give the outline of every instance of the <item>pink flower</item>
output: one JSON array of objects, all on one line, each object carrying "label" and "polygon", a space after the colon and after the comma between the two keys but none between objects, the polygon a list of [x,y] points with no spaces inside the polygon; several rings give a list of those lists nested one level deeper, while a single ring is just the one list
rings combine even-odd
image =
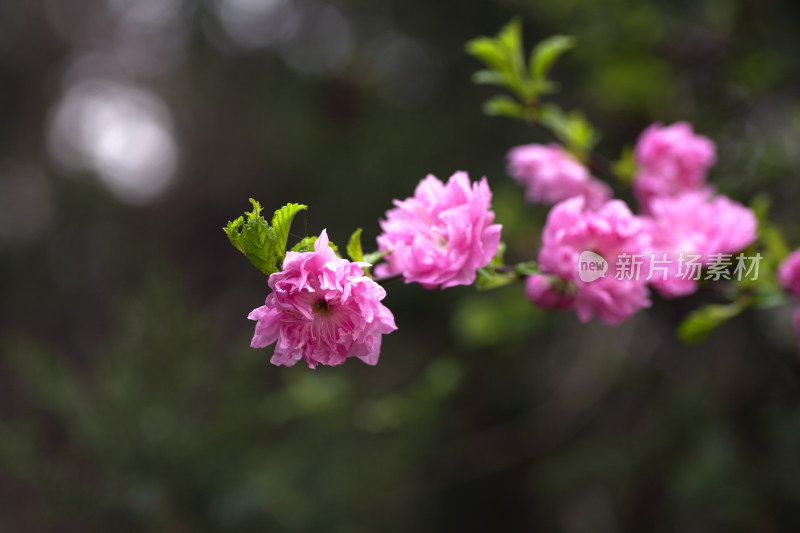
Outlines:
[{"label": "pink flower", "polygon": [[[540,268],[545,273],[557,276],[574,286],[575,292],[574,306],[580,319],[585,322],[595,316],[610,324],[617,324],[628,318],[640,309],[650,305],[645,273],[616,277],[618,269],[618,255],[642,255],[651,248],[651,239],[646,222],[634,215],[622,201],[612,199],[595,211],[586,209],[584,197],[576,197],[557,204],[549,213],[543,233],[543,243],[538,258]],[[608,263],[607,273],[601,278],[584,282],[578,275],[580,253],[590,251],[602,256]]]},{"label": "pink flower", "polygon": [[780,265],[777,274],[780,285],[790,294],[796,298],[800,299],[800,248],[791,253]]},{"label": "pink flower", "polygon": [[530,202],[551,205],[575,196],[584,196],[589,207],[597,207],[613,196],[609,185],[592,177],[582,164],[558,145],[548,145],[530,144],[512,148],[508,154],[508,172],[512,177],[526,188],[526,197]]},{"label": "pink flower", "polygon": [[683,121],[667,127],[657,123],[650,126],[640,135],[635,148],[635,155],[637,170],[633,183],[633,189],[643,212],[648,212],[650,204],[653,198],[675,195],[685,191],[708,189],[705,183],[707,171],[715,162],[716,156],[714,143],[706,137],[694,134],[691,125]]},{"label": "pink flower", "polygon": [[386,257],[387,263],[376,268],[376,274],[381,276],[401,273],[406,283],[418,282],[429,289],[440,285],[442,289],[458,285],[468,285],[474,282],[477,269],[488,264],[497,252],[502,225],[492,224],[495,215],[490,209],[492,195],[485,177],[480,182],[471,184],[466,172],[456,172],[445,185],[433,175],[429,175],[418,184],[414,197],[393,201],[396,207],[386,212],[386,220],[379,221],[384,233],[377,238],[380,251],[389,252]]},{"label": "pink flower", "polygon": [[614,279],[613,274],[590,283],[578,282],[578,290],[575,305],[577,315],[582,322],[588,322],[594,315],[607,324],[616,325],[628,319],[638,311],[651,305],[646,284],[638,280]]},{"label": "pink flower", "polygon": [[653,252],[657,260],[664,261],[658,269],[654,267],[651,283],[664,297],[675,297],[687,295],[697,290],[697,283],[694,278],[698,277],[700,267],[711,264],[714,254],[732,254],[743,249],[756,240],[757,234],[757,221],[753,211],[723,196],[712,197],[702,191],[689,191],[673,197],[653,198],[651,205],[652,218]]},{"label": "pink flower", "polygon": [[318,365],[340,365],[349,357],[356,357],[373,366],[378,361],[382,335],[397,329],[391,312],[379,302],[387,295],[383,288],[364,274],[362,268],[367,263],[354,263],[337,257],[329,245],[327,234],[324,229],[314,244],[314,252],[287,252],[282,271],[271,275],[268,282],[272,291],[266,298],[265,305],[252,311],[247,318],[257,322],[251,346],[256,349],[277,342],[271,364],[291,366],[303,358],[311,369]]},{"label": "pink flower", "polygon": [[566,309],[571,308],[574,302],[574,295],[564,281],[557,277],[535,274],[527,277],[525,288],[525,294],[531,301],[539,307],[545,309]]}]

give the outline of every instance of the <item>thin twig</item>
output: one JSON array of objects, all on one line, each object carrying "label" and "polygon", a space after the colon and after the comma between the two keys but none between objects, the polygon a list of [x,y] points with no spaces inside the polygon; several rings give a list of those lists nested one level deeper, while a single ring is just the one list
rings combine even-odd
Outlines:
[{"label": "thin twig", "polygon": [[378,277],[374,278],[374,281],[379,284],[383,284],[389,282],[402,279],[402,273],[398,273],[398,274],[389,275],[389,276]]},{"label": "thin twig", "polygon": [[[403,277],[402,273],[401,273],[375,278],[372,280],[379,284],[384,284],[393,281],[402,279]],[[492,269],[497,273],[516,273],[516,267],[512,265],[505,265],[501,266],[496,266]],[[523,275],[518,277],[524,277]]]}]

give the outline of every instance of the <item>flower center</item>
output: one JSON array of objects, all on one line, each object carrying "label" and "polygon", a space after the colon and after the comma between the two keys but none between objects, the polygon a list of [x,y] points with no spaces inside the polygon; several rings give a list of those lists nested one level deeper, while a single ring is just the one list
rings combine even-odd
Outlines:
[{"label": "flower center", "polygon": [[449,242],[447,236],[439,228],[433,227],[431,229],[431,233],[429,237],[431,243],[438,251],[442,252],[446,252],[448,247]]},{"label": "flower center", "polygon": [[316,301],[314,305],[314,310],[315,314],[320,315],[327,315],[331,313],[331,309],[329,304],[326,299],[321,299]]}]

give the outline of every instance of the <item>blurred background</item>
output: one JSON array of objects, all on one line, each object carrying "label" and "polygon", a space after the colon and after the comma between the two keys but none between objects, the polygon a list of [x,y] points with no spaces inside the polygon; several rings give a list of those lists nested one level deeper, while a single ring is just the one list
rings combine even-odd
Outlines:
[{"label": "blurred background", "polygon": [[674,327],[708,295],[655,305],[620,327],[579,323],[574,314],[540,313],[525,300],[520,284],[481,294],[466,286],[437,292],[394,282],[385,301],[401,329],[384,338],[380,364],[371,368],[355,360],[337,368],[276,368],[267,363],[272,351],[249,349],[254,324],[245,317],[267,297],[266,279],[230,246],[221,228],[258,198],[269,212],[291,201],[310,205],[292,226],[296,237],[327,231],[340,245],[360,226],[366,250],[373,250],[380,216],[429,172],[445,180],[457,169],[488,178],[511,261],[535,258],[546,209],[524,205],[521,191],[504,172],[504,153],[514,145],[551,140],[522,124],[481,115],[480,105],[494,90],[469,83],[479,64],[462,51],[467,39],[494,34],[516,13],[524,18],[526,46],[555,33],[575,35],[579,43],[552,72],[563,88],[555,100],[567,109],[582,108],[603,135],[598,151],[613,160],[650,122],[687,120],[717,143],[719,160],[709,178],[721,191],[745,203],[762,190],[773,194],[772,218],[784,226],[791,245],[800,245],[800,31],[800,4],[786,0],[687,0],[671,2],[568,0],[462,2],[333,0],[4,0],[0,7],[0,530],[12,532],[500,531],[611,532],[799,531],[800,521],[800,369],[788,306],[740,315],[699,346],[681,345]]}]

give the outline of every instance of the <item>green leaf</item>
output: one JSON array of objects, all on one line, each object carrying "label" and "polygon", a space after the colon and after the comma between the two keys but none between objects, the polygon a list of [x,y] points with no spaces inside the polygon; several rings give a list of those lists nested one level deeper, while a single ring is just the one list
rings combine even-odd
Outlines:
[{"label": "green leaf", "polygon": [[507,247],[505,243],[501,241],[498,246],[498,251],[487,265],[478,269],[476,273],[476,280],[475,285],[478,290],[488,290],[501,287],[509,284],[513,282],[518,278],[516,272],[499,272],[495,269],[504,266],[503,259]]},{"label": "green leaf", "polygon": [[562,35],[555,35],[544,40],[538,43],[531,53],[529,69],[531,75],[534,80],[544,80],[555,62],[563,53],[575,47],[576,41],[573,37]]},{"label": "green leaf", "polygon": [[498,288],[509,284],[515,281],[517,278],[516,274],[512,272],[496,272],[492,266],[486,266],[478,269],[476,273],[476,280],[475,285],[478,290],[488,290]]},{"label": "green leaf", "polygon": [[523,64],[522,37],[522,23],[520,17],[513,17],[510,22],[503,27],[497,37],[498,42],[505,48],[506,56],[510,61],[510,65],[513,71],[521,78],[523,74]]},{"label": "green leaf", "polygon": [[305,252],[314,251],[314,245],[317,239],[317,236],[307,236],[299,242],[292,247],[291,251],[296,252]]},{"label": "green leaf", "polygon": [[504,255],[507,249],[507,245],[502,240],[498,244],[498,249],[495,255],[490,261],[487,266],[490,267],[500,267],[504,265]]},{"label": "green leaf", "polygon": [[567,118],[559,106],[548,103],[541,106],[540,120],[543,125],[552,130],[555,135],[561,140],[564,141],[569,126]]},{"label": "green leaf", "polygon": [[522,46],[522,26],[520,18],[514,18],[502,28],[496,37],[479,37],[468,42],[465,47],[466,52],[478,59],[488,66],[489,70],[480,71],[473,76],[473,82],[478,83],[487,83],[505,87],[512,91],[523,101],[533,103],[533,87],[524,66],[524,58]]},{"label": "green leaf", "polygon": [[241,216],[233,221],[229,221],[226,227],[223,229],[228,236],[231,242],[240,252],[244,253],[245,251],[242,243],[239,238],[239,229],[244,223],[244,218],[245,217]]},{"label": "green leaf", "polygon": [[560,84],[547,80],[535,80],[530,82],[532,97],[535,99],[544,94],[552,94],[557,93],[560,88]]},{"label": "green leaf", "polygon": [[298,212],[307,208],[307,206],[300,204],[294,204],[290,203],[273,213],[272,225],[276,238],[276,251],[280,260],[284,260],[287,240],[291,224],[293,219]]},{"label": "green leaf", "polygon": [[278,262],[283,260],[285,253],[285,248],[290,224],[295,214],[307,206],[292,204],[288,204],[274,213],[272,228],[261,215],[262,208],[260,203],[251,198],[250,201],[253,206],[252,212],[245,212],[247,219],[240,217],[230,222],[223,229],[234,247],[245,255],[251,263],[262,272],[268,275],[278,271]]},{"label": "green leaf", "polygon": [[[292,247],[291,252],[314,252],[314,246],[317,240],[318,236],[307,236],[299,242]],[[338,247],[331,241],[329,241],[329,246],[339,257]]]},{"label": "green leaf", "polygon": [[677,332],[680,339],[687,343],[693,344],[703,342],[711,332],[725,322],[742,312],[749,304],[749,299],[742,298],[729,304],[709,304],[694,311],[687,316],[680,325]]},{"label": "green leaf", "polygon": [[769,194],[765,192],[760,192],[750,201],[750,207],[753,211],[760,226],[769,222],[768,217],[769,210],[772,202]]},{"label": "green leaf", "polygon": [[260,214],[262,209],[259,203],[251,198],[250,201],[253,206],[253,211],[244,213],[248,216],[245,223],[242,216],[231,222],[223,229],[234,247],[244,254],[253,265],[267,275],[276,272],[276,251],[277,240],[274,231]]},{"label": "green leaf", "polygon": [[508,116],[514,118],[522,118],[524,114],[524,109],[522,105],[507,95],[496,95],[485,102],[483,106],[483,111],[486,115],[493,116]]},{"label": "green leaf", "polygon": [[363,261],[372,265],[376,264],[379,261],[385,256],[390,253],[387,251],[378,251],[370,253],[363,255]]},{"label": "green leaf", "polygon": [[259,218],[262,208],[259,202],[251,198],[249,200],[253,207],[253,212],[244,212],[248,217],[248,223]]},{"label": "green leaf", "polygon": [[466,43],[465,48],[466,52],[480,60],[490,67],[496,70],[502,71],[507,68],[506,55],[499,45],[494,39],[487,37],[479,37]]},{"label": "green leaf", "polygon": [[772,224],[768,224],[761,228],[761,240],[763,241],[765,248],[775,265],[779,265],[790,253],[790,249],[781,230],[776,226]]},{"label": "green leaf", "polygon": [[501,86],[507,86],[508,84],[505,76],[499,71],[485,69],[474,72],[472,76],[472,82],[476,84],[491,84]]},{"label": "green leaf", "polygon": [[360,236],[362,232],[362,228],[358,228],[352,235],[349,240],[347,246],[347,253],[350,258],[353,262],[363,262],[364,258],[361,244],[360,240]]},{"label": "green leaf", "polygon": [[780,228],[769,220],[769,210],[771,206],[771,197],[766,193],[763,192],[756,195],[750,203],[750,207],[753,211],[757,219],[759,231],[759,240],[763,247],[766,253],[767,265],[775,268],[788,256],[791,251]]},{"label": "green leaf", "polygon": [[566,147],[570,151],[580,159],[584,160],[586,155],[598,141],[594,129],[581,112],[575,110],[566,115],[556,104],[545,104],[541,106],[540,122],[551,130]]},{"label": "green leaf", "polygon": [[593,148],[597,141],[597,137],[594,129],[582,113],[578,111],[573,111],[568,114],[569,126],[569,144],[575,148],[588,152]]},{"label": "green leaf", "polygon": [[537,262],[535,261],[528,261],[526,262],[520,262],[515,265],[515,273],[519,276],[527,276],[540,273]]},{"label": "green leaf", "polygon": [[619,159],[613,163],[612,162],[611,170],[621,183],[628,184],[632,182],[636,169],[636,165],[633,148],[627,145],[622,151]]}]

